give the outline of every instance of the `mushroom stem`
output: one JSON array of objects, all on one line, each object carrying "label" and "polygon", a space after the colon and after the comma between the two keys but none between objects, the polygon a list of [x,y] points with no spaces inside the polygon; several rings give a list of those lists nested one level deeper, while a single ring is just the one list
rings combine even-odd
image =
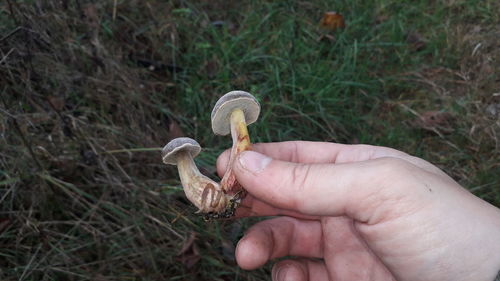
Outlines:
[{"label": "mushroom stem", "polygon": [[234,161],[237,155],[243,151],[250,150],[251,146],[250,138],[248,133],[247,126],[244,114],[241,109],[237,109],[232,112],[230,118],[230,123],[231,133],[233,144],[231,150],[230,157],[226,171],[224,176],[221,181],[221,187],[226,193],[237,192],[242,189],[236,179],[232,169]]},{"label": "mushroom stem", "polygon": [[196,178],[201,175],[201,174],[194,161],[190,153],[186,152],[179,152],[179,153],[177,157],[177,164],[178,170],[182,185],[185,186],[189,186],[192,182]]},{"label": "mushroom stem", "polygon": [[188,152],[179,152],[177,156],[177,163],[179,175],[186,196],[199,210],[199,212],[219,212],[224,211],[229,201],[229,198],[221,192],[219,184],[210,179],[202,174],[197,167],[190,153]]}]

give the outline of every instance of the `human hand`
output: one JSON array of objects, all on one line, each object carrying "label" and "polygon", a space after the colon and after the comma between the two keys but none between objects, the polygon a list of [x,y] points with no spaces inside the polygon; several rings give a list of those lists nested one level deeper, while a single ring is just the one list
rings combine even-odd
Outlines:
[{"label": "human hand", "polygon": [[[390,148],[361,145],[347,145],[313,142],[284,142],[253,145],[253,151],[243,152],[235,162],[233,169],[239,182],[249,193],[238,210],[236,216],[268,216],[285,215],[260,222],[250,228],[238,244],[236,251],[237,263],[244,269],[256,269],[272,259],[288,256],[302,257],[278,262],[273,268],[273,280],[445,280],[493,280],[500,267],[500,210],[469,193],[438,168],[423,160]],[[217,168],[220,175],[224,174],[228,158],[227,151],[218,158]]]}]

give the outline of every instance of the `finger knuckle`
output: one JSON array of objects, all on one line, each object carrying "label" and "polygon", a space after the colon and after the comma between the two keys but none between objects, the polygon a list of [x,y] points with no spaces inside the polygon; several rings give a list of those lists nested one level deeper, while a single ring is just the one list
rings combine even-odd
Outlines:
[{"label": "finger knuckle", "polygon": [[394,178],[395,179],[399,178],[403,178],[408,175],[411,168],[408,162],[402,159],[391,157],[385,157],[379,159],[378,164],[378,169],[375,170],[375,172],[390,178]]},{"label": "finger knuckle", "polygon": [[404,160],[397,158],[387,157],[378,159],[376,162],[377,167],[374,169],[369,169],[367,173],[371,173],[368,178],[372,179],[372,185],[377,187],[378,193],[388,192],[391,194],[403,194],[409,190],[409,186],[413,179],[414,178],[411,164]]},{"label": "finger knuckle", "polygon": [[365,189],[364,195],[361,199],[362,213],[365,214],[365,220],[374,223],[391,217],[397,213],[393,211],[399,208],[402,209],[408,208],[409,202],[413,196],[413,192],[411,187],[414,182],[414,171],[412,165],[403,159],[388,157],[375,160],[376,168],[371,168],[367,169],[368,177],[371,181],[369,187]]},{"label": "finger knuckle", "polygon": [[304,165],[295,165],[292,170],[291,183],[291,184],[297,191],[301,193],[309,187],[312,174],[311,167],[311,165],[307,165],[303,164]]},{"label": "finger knuckle", "polygon": [[290,180],[291,180],[290,185],[294,191],[293,194],[296,196],[293,196],[293,204],[296,208],[300,210],[308,208],[308,204],[307,200],[304,200],[306,193],[310,186],[310,181],[312,174],[310,165],[294,165],[291,171],[291,175]]}]

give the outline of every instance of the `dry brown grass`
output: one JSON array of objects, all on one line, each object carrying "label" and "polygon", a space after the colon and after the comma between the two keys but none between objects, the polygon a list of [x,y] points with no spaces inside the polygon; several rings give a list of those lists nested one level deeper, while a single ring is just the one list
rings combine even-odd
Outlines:
[{"label": "dry brown grass", "polygon": [[[161,52],[165,37],[175,42],[177,35],[168,17],[171,8],[168,4],[148,3],[156,7],[148,13],[134,13],[133,10],[143,6],[136,2],[122,8],[116,19],[104,16],[102,11],[112,9],[109,3],[80,5],[76,2],[51,2],[28,5],[10,1],[1,13],[7,16],[11,34],[1,40],[2,64],[0,71],[2,90],[2,151],[0,160],[2,187],[1,209],[0,276],[1,280],[118,280],[133,276],[162,281],[164,276],[183,275],[186,269],[175,256],[192,231],[204,232],[188,226],[195,223],[185,216],[191,211],[176,187],[177,179],[160,164],[158,148],[171,138],[181,133],[173,114],[175,90],[171,77],[177,70],[167,53]],[[112,23],[119,32],[112,35],[97,27]],[[155,27],[140,32],[137,22]],[[131,20],[127,16],[143,17]],[[208,234],[204,241],[212,239]]]}]

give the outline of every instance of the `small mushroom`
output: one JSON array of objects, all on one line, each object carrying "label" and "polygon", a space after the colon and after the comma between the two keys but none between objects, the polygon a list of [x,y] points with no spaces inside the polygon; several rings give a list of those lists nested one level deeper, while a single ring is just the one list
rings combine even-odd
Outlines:
[{"label": "small mushroom", "polygon": [[165,164],[177,165],[179,174],[183,188],[187,198],[203,213],[220,213],[226,211],[226,207],[231,205],[231,198],[222,192],[220,185],[209,178],[201,174],[196,165],[193,159],[200,153],[201,149],[200,145],[192,138],[182,137],[171,140],[162,150],[162,159]]},{"label": "small mushroom", "polygon": [[242,91],[231,91],[220,98],[215,105],[211,114],[212,128],[213,132],[218,135],[227,135],[231,133],[233,143],[228,164],[225,175],[221,181],[221,188],[226,193],[236,195],[243,191],[242,187],[237,182],[235,176],[232,170],[233,163],[237,155],[243,151],[252,149],[247,128],[247,125],[254,123],[258,118],[260,111],[260,105],[254,96],[249,93]]}]

